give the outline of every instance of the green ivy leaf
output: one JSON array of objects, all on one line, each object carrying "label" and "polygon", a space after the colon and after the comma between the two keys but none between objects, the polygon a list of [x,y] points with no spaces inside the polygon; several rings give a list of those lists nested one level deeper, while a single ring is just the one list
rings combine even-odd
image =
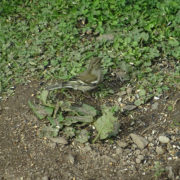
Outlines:
[{"label": "green ivy leaf", "polygon": [[46,104],[46,102],[48,94],[49,91],[45,90],[43,90],[40,95],[39,98],[42,102],[45,106]]},{"label": "green ivy leaf", "polygon": [[175,39],[170,39],[168,42],[169,45],[173,47],[179,46],[179,42]]},{"label": "green ivy leaf", "polygon": [[144,101],[140,99],[137,100],[133,103],[137,106],[139,106],[144,103]]},{"label": "green ivy leaf", "polygon": [[40,120],[45,118],[45,117],[53,115],[52,114],[54,109],[51,107],[44,106],[40,105],[37,105],[30,102],[32,101],[28,101],[28,104],[30,108],[31,108],[34,113]]},{"label": "green ivy leaf", "polygon": [[45,137],[49,138],[53,137],[57,137],[59,132],[59,128],[55,128],[51,126],[48,126],[44,125],[43,127],[39,129],[38,134],[41,138]]},{"label": "green ivy leaf", "polygon": [[98,132],[98,134],[94,141],[99,137],[102,140],[112,136],[116,136],[118,134],[120,126],[120,124],[117,117],[114,117],[113,113],[111,108],[107,107],[104,107],[102,111],[102,113],[103,115],[99,118],[95,122],[94,124],[96,129]]}]

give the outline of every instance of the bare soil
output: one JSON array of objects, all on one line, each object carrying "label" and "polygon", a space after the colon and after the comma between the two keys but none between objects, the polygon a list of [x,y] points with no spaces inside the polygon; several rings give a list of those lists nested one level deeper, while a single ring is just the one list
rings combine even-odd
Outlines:
[{"label": "bare soil", "polygon": [[[53,180],[113,180],[160,179],[176,179],[180,178],[180,163],[179,159],[180,155],[180,131],[179,127],[180,111],[180,94],[177,92],[172,92],[161,97],[158,101],[158,108],[152,109],[153,100],[144,106],[133,111],[133,122],[126,113],[119,116],[121,123],[121,131],[117,137],[111,141],[97,142],[94,144],[79,144],[75,142],[70,142],[66,145],[59,144],[52,142],[48,139],[42,139],[37,136],[38,129],[42,126],[44,122],[39,121],[31,111],[28,105],[28,100],[33,99],[39,87],[38,82],[33,82],[28,85],[18,86],[15,90],[15,95],[9,98],[5,101],[0,101],[0,179],[6,180],[15,179],[44,180],[48,179]],[[152,140],[145,149],[139,152],[143,155],[143,159],[139,164],[136,160],[138,155],[138,149],[134,144],[129,136],[131,132]],[[160,144],[157,138],[161,135],[166,135],[171,141],[167,144]],[[160,146],[164,149],[164,153],[160,154],[156,153],[156,146]],[[168,111],[168,105],[173,105],[173,111]],[[125,142],[127,146],[123,147],[119,146],[120,142]],[[155,161],[160,162],[160,167],[155,167]],[[173,171],[165,170],[169,166]]]}]

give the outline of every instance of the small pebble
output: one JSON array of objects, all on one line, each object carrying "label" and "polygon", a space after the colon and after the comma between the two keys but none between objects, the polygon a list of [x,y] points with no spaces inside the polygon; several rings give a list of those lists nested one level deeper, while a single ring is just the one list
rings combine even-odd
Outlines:
[{"label": "small pebble", "polygon": [[82,149],[87,152],[87,151],[91,151],[93,149],[88,145],[87,145]]},{"label": "small pebble", "polygon": [[44,176],[44,178],[43,176],[41,180],[48,180],[50,178],[48,176]]},{"label": "small pebble", "polygon": [[119,154],[117,155],[122,154],[123,151],[122,148],[118,147],[116,150],[116,154]]},{"label": "small pebble", "polygon": [[152,147],[155,145],[153,143],[148,143],[150,144],[147,146]]},{"label": "small pebble", "polygon": [[159,155],[164,154],[164,149],[163,151],[162,147],[158,146],[156,148],[156,153]]},{"label": "small pebble", "polygon": [[132,147],[133,149],[137,149],[137,145],[136,144],[132,144]]},{"label": "small pebble", "polygon": [[159,136],[159,140],[160,142],[165,144],[169,143],[170,139],[168,137],[164,136]]},{"label": "small pebble", "polygon": [[138,155],[142,152],[138,149],[138,150],[135,151],[135,154]]},{"label": "small pebble", "polygon": [[156,100],[160,100],[158,99],[160,98],[155,96],[154,99]]},{"label": "small pebble", "polygon": [[136,108],[138,106],[132,105],[126,105],[126,107],[125,105],[123,109],[126,110],[130,111]]},{"label": "small pebble", "polygon": [[153,137],[151,136],[149,136],[148,139],[148,141],[152,142],[153,141]]},{"label": "small pebble", "polygon": [[122,141],[118,141],[117,143],[119,147],[123,148],[127,147],[128,144]]},{"label": "small pebble", "polygon": [[141,160],[137,158],[136,157],[136,162],[137,164],[141,163]]},{"label": "small pebble", "polygon": [[180,151],[179,151],[175,153],[175,157],[176,155],[179,159],[180,157]]},{"label": "small pebble", "polygon": [[61,137],[57,137],[53,138],[48,138],[55,143],[60,144],[65,144],[63,145],[67,144],[68,144],[68,143],[65,138]]},{"label": "small pebble", "polygon": [[170,157],[166,158],[170,161],[172,160],[172,157]]},{"label": "small pebble", "polygon": [[144,158],[144,156],[142,155],[138,155],[137,158],[141,160],[145,159]]},{"label": "small pebble", "polygon": [[154,110],[158,109],[159,102],[158,104],[158,102],[154,102],[156,103],[152,104],[152,108],[151,106],[152,110]]},{"label": "small pebble", "polygon": [[149,153],[148,149],[144,149],[141,151],[141,155],[142,153],[144,155]]}]

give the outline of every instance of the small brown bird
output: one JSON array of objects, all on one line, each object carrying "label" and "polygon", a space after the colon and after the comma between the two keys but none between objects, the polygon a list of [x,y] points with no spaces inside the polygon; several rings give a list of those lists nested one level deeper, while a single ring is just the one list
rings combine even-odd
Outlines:
[{"label": "small brown bird", "polygon": [[77,90],[83,91],[83,92],[91,90],[96,88],[99,83],[103,80],[103,78],[101,70],[101,59],[97,57],[92,60],[91,61],[86,71],[85,71],[81,73],[73,80],[72,80],[66,82],[62,82],[56,85],[54,85],[46,87],[46,90],[51,90],[65,88],[71,88]]}]

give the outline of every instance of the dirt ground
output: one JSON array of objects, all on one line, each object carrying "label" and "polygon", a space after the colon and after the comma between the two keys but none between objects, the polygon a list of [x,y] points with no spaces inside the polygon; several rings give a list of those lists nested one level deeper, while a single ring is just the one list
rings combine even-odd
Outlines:
[{"label": "dirt ground", "polygon": [[[42,139],[38,137],[37,132],[40,127],[44,124],[36,118],[28,106],[28,100],[33,99],[33,96],[39,87],[38,83],[34,82],[24,86],[18,86],[15,90],[15,95],[10,97],[5,101],[0,101],[0,179],[15,180],[17,179],[38,180],[109,180],[163,179],[180,179],[180,130],[179,126],[180,120],[180,93],[176,92],[169,93],[163,96],[158,100],[153,100],[147,104],[133,111],[134,116],[133,121],[124,113],[120,119],[121,123],[121,130],[117,138],[111,141],[97,142],[93,144],[88,143],[83,145],[75,142],[70,142],[65,145],[53,142],[48,139]],[[140,150],[130,137],[131,133],[139,135],[148,140],[148,145]],[[165,143],[159,141],[159,136],[163,136],[167,137],[169,141]],[[173,111],[168,111],[168,105],[172,105]]]}]

